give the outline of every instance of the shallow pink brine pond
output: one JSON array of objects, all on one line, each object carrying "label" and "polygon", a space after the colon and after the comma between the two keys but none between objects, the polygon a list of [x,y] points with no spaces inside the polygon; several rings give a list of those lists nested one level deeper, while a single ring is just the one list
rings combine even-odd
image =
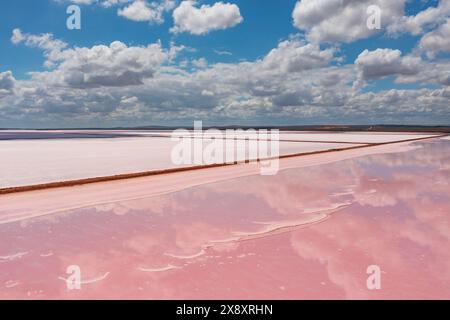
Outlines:
[{"label": "shallow pink brine pond", "polygon": [[[436,138],[411,144],[407,151],[372,154],[326,164],[281,170],[276,176],[250,175],[192,186],[173,192],[123,201],[87,206],[62,212],[0,224],[0,299],[287,299],[450,299],[450,140]],[[81,273],[81,290],[70,290],[67,286],[68,266],[78,266]],[[369,290],[367,268],[372,265],[379,266],[381,289]],[[42,195],[51,198],[55,191],[48,190]]]}]

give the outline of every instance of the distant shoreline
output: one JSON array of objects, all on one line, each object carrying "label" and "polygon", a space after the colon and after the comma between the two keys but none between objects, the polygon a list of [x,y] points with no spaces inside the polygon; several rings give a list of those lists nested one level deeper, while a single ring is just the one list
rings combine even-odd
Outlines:
[{"label": "distant shoreline", "polygon": [[[213,128],[221,130],[232,129],[278,129],[281,131],[313,131],[336,132],[345,132],[349,131],[356,132],[391,132],[440,133],[450,133],[450,126],[445,126],[439,125],[433,126],[411,125],[291,125],[269,126],[260,125],[256,126],[250,126],[231,125],[227,126],[204,126],[204,130]],[[62,130],[70,131],[81,130],[107,130],[116,131],[121,130],[170,131],[178,129],[194,130],[193,126],[136,126],[134,127],[96,127],[74,128],[0,128],[0,131],[13,130],[47,131]]]}]

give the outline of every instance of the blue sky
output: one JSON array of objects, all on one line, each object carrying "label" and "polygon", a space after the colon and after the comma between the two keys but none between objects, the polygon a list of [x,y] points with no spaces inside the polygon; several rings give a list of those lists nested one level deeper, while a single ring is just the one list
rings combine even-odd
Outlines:
[{"label": "blue sky", "polygon": [[[245,124],[386,123],[415,124],[449,124],[450,45],[448,40],[450,1],[395,0],[353,1],[343,2],[335,0],[321,1],[319,5],[311,0],[232,0],[228,1],[122,0],[105,5],[108,0],[2,0],[0,15],[0,127],[102,126],[155,124],[160,125],[188,124],[196,118],[212,124],[240,123]],[[66,26],[67,6],[77,4],[81,10],[81,30],[69,30]],[[368,30],[366,7],[375,3],[381,11],[381,30]],[[97,47],[107,48],[100,53],[106,57],[91,58]],[[123,44],[116,57],[111,45],[116,42]],[[164,5],[165,9],[157,20],[151,15]]]}]

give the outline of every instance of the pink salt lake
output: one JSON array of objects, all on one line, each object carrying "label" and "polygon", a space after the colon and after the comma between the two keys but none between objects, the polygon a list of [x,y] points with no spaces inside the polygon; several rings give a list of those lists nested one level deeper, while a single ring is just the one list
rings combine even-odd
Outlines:
[{"label": "pink salt lake", "polygon": [[[286,159],[278,175],[263,177],[254,172],[244,173],[241,168],[219,169],[203,173],[165,177],[171,182],[191,180],[186,185],[172,190],[161,182],[153,189],[149,178],[76,187],[0,196],[0,299],[346,299],[450,299],[450,140],[435,138],[385,150],[331,161],[322,161],[326,155],[318,155],[312,164],[304,165],[305,159]],[[81,290],[68,290],[65,279],[67,266],[80,266],[82,278]],[[378,265],[381,270],[381,290],[368,290],[366,268],[371,265]],[[138,192],[136,184],[149,191],[150,195]],[[124,197],[107,196],[113,190]],[[231,175],[224,170],[234,170]]]}]

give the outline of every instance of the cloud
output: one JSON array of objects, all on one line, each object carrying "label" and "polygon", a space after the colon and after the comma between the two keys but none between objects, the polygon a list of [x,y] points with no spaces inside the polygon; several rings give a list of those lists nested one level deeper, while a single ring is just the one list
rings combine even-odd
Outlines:
[{"label": "cloud", "polygon": [[444,124],[450,121],[449,113],[450,111],[450,93],[448,88],[430,89],[404,90],[392,89],[379,92],[371,92],[355,95],[345,103],[349,108],[348,116],[352,115],[355,116],[359,115],[359,118],[364,117],[368,123],[378,121],[391,123],[405,123],[426,125],[435,124]]},{"label": "cloud", "polygon": [[184,1],[173,11],[174,26],[170,31],[174,33],[188,32],[195,35],[201,35],[206,34],[214,30],[221,30],[230,28],[235,26],[243,21],[238,5],[228,3],[218,2],[211,6],[209,5],[203,5],[199,8],[196,7],[197,3],[196,1]]},{"label": "cloud", "polygon": [[160,24],[164,22],[163,15],[166,12],[172,10],[175,6],[175,1],[171,0],[164,0],[159,2],[153,1],[155,2],[148,3],[143,0],[137,0],[133,2],[133,3],[126,7],[118,10],[118,15],[134,21],[146,21],[152,23]]},{"label": "cloud", "polygon": [[4,97],[5,96],[12,94],[16,83],[16,80],[13,75],[11,71],[8,71],[4,72],[0,72],[0,99]]},{"label": "cloud", "polygon": [[49,73],[45,72],[33,73],[33,78],[36,79],[54,83],[64,83],[69,86],[81,88],[107,86],[115,87],[120,86],[137,85],[142,84],[144,79],[152,77],[158,67],[169,59],[169,53],[161,48],[159,43],[149,45],[145,47],[129,47],[119,41],[115,41],[108,46],[103,45],[95,46],[91,48],[77,48],[68,50],[63,53],[57,69]]},{"label": "cloud", "polygon": [[99,4],[103,7],[108,8],[119,5],[133,1],[134,0],[104,0]]},{"label": "cloud", "polygon": [[55,2],[60,3],[72,3],[78,5],[87,5],[98,4],[102,6],[103,7],[108,8],[114,6],[119,5],[133,1],[134,0],[54,0]]},{"label": "cloud", "polygon": [[214,54],[215,53],[218,55],[226,55],[231,56],[234,54],[228,51],[218,50],[214,50]]},{"label": "cloud", "polygon": [[450,52],[450,18],[438,28],[424,35],[421,39],[419,43],[419,48],[426,53],[429,58],[433,58],[440,52]]},{"label": "cloud", "polygon": [[370,30],[367,26],[367,20],[369,16],[367,13],[367,8],[372,5],[378,6],[381,10],[382,15],[381,20],[383,29],[399,18],[403,16],[403,12],[405,0],[350,0],[346,1],[338,0],[302,0],[297,2],[292,14],[294,26],[301,30],[305,31],[308,39],[313,42],[344,42],[348,43],[359,39],[363,39],[376,34],[380,30]]},{"label": "cloud", "polygon": [[[177,49],[164,49],[154,44],[151,50],[146,47],[129,47],[116,41],[109,46],[98,46],[63,50],[55,69],[44,72],[33,72],[31,81],[21,81],[17,95],[6,108],[12,113],[16,110],[27,110],[35,115],[34,119],[62,118],[66,121],[94,121],[100,117],[105,121],[135,121],[148,118],[172,121],[189,118],[248,118],[268,115],[285,116],[293,112],[298,116],[310,117],[325,113],[326,104],[341,105],[350,93],[350,88],[345,88],[345,83],[353,81],[352,68],[326,67],[333,57],[332,49],[321,50],[317,45],[309,45],[299,39],[290,39],[282,42],[262,59],[252,62],[207,64],[204,59],[191,60],[191,64],[198,66],[189,72],[168,62]],[[144,65],[155,56],[160,58],[148,65]],[[137,97],[125,103],[123,97]]]},{"label": "cloud", "polygon": [[22,34],[21,30],[16,28],[16,29],[13,30],[11,38],[11,42],[14,44],[18,44],[23,41],[25,40],[25,36]]},{"label": "cloud", "polygon": [[70,1],[76,4],[91,4],[95,2],[97,0],[72,0]]},{"label": "cloud", "polygon": [[199,69],[202,69],[207,67],[208,65],[208,61],[204,58],[200,58],[198,59],[194,59],[192,62],[193,66]]},{"label": "cloud", "polygon": [[393,75],[414,75],[419,72],[422,61],[420,57],[408,56],[402,56],[401,50],[385,49],[378,49],[371,51],[365,49],[358,57],[355,61],[355,63],[358,73],[358,78],[355,84],[356,88],[360,88],[366,80],[374,80]]},{"label": "cloud", "polygon": [[53,1],[61,3],[64,2],[68,2],[79,5],[89,5],[97,2],[99,0],[55,0]]},{"label": "cloud", "polygon": [[23,43],[28,46],[42,49],[47,60],[45,65],[55,69],[49,72],[32,72],[32,79],[51,84],[64,84],[68,86],[80,88],[89,88],[105,86],[115,87],[119,86],[138,85],[143,83],[144,79],[151,78],[160,66],[174,58],[183,47],[172,45],[168,50],[162,49],[160,42],[144,46],[138,46],[130,47],[119,41],[112,42],[109,46],[99,45],[88,48],[67,48],[67,44],[60,40],[55,40],[52,34],[35,35],[22,33],[19,29],[14,29],[11,41],[16,44]]},{"label": "cloud", "polygon": [[279,68],[284,72],[293,72],[321,67],[328,65],[333,60],[335,49],[331,48],[321,50],[319,46],[314,44],[307,44],[298,40],[288,40],[279,43],[278,47],[270,51],[268,55],[264,59],[262,64],[264,68],[274,69],[275,68]]},{"label": "cloud", "polygon": [[450,61],[446,60],[441,61],[425,62],[420,63],[420,71],[415,74],[409,74],[399,75],[396,80],[397,83],[415,83],[428,84],[428,83],[446,86],[450,86]]},{"label": "cloud", "polygon": [[5,90],[11,90],[14,88],[15,82],[16,81],[11,71],[7,71],[5,72],[0,72],[0,89]]},{"label": "cloud", "polygon": [[23,33],[20,29],[17,28],[13,30],[11,40],[13,44],[19,44],[23,42],[30,47],[36,47],[50,52],[53,51],[60,51],[66,47],[68,47],[66,43],[60,40],[54,39],[52,34],[48,33],[37,35]]},{"label": "cloud", "polygon": [[389,25],[387,29],[389,34],[394,35],[401,33],[409,33],[413,35],[419,35],[425,32],[425,28],[431,28],[443,23],[447,18],[450,13],[450,1],[446,0],[441,0],[437,7],[430,7],[420,12],[415,15],[409,16],[404,16],[394,21]]},{"label": "cloud", "polygon": [[67,43],[57,39],[54,39],[52,34],[48,33],[36,35],[24,33],[19,29],[17,28],[13,30],[11,38],[11,42],[16,45],[23,43],[29,47],[38,48],[44,50],[47,59],[45,63],[47,67],[53,66],[55,61],[60,59],[61,52],[68,46]]}]

